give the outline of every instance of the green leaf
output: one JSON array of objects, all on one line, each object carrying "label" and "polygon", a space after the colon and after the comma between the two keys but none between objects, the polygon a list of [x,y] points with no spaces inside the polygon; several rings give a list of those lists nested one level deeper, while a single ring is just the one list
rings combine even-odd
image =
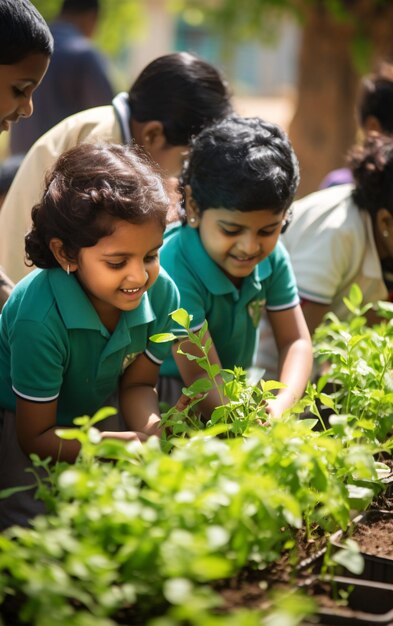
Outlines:
[{"label": "green leaf", "polygon": [[[116,415],[118,413],[118,409],[114,407],[106,406],[108,407],[103,407],[97,411],[94,415],[89,421],[89,427],[90,427],[112,415]],[[74,421],[75,425],[77,422],[75,419]]]},{"label": "green leaf", "polygon": [[177,354],[178,354],[186,356],[187,359],[191,361],[197,361],[202,358],[199,356],[189,354],[191,353],[185,352],[184,352],[180,346],[180,344],[177,348]]},{"label": "green leaf", "polygon": [[361,304],[363,299],[363,295],[361,290],[359,286],[355,283],[351,285],[351,286],[349,294],[350,301],[358,308]]},{"label": "green leaf", "polygon": [[205,378],[201,378],[193,382],[189,387],[187,387],[185,391],[187,396],[207,393],[207,392],[211,390],[213,386],[213,384],[209,379]]},{"label": "green leaf", "polygon": [[215,377],[219,375],[221,371],[220,367],[216,364],[212,364],[209,370],[210,375],[214,378]]},{"label": "green leaf", "polygon": [[393,318],[393,304],[392,302],[378,301],[377,304],[377,309],[378,315],[385,317],[389,319]]},{"label": "green leaf", "polygon": [[310,431],[315,428],[315,426],[319,423],[319,419],[305,418],[303,419],[302,420],[302,424],[308,427]]},{"label": "green leaf", "polygon": [[353,540],[347,539],[344,543],[344,548],[340,550],[333,554],[332,559],[337,563],[343,566],[347,569],[354,574],[358,575],[362,573],[364,568],[364,560],[360,552],[357,544]]},{"label": "green leaf", "polygon": [[180,338],[179,337],[172,333],[159,333],[149,337],[149,340],[156,343],[162,343],[170,341],[178,340]]},{"label": "green leaf", "polygon": [[181,308],[179,308],[170,314],[173,320],[179,324],[181,326],[189,330],[192,318],[185,309]]},{"label": "green leaf", "polygon": [[203,432],[204,437],[216,437],[228,431],[228,425],[225,423],[218,423],[211,426],[209,425],[214,423],[213,418],[214,413],[213,411],[212,418],[208,423],[208,426]]},{"label": "green leaf", "polygon": [[204,580],[213,580],[228,577],[232,572],[232,563],[227,559],[217,555],[205,555],[194,559],[190,565],[191,572],[199,578],[200,577]]},{"label": "green leaf", "polygon": [[13,494],[29,490],[36,488],[36,485],[32,485],[28,486],[24,486],[8,488],[3,490],[0,490],[0,499],[5,499],[13,495]]},{"label": "green leaf", "polygon": [[328,394],[321,393],[320,396],[320,400],[323,405],[333,410],[335,410],[335,403],[334,399],[330,396],[326,395]]},{"label": "green leaf", "polygon": [[271,380],[264,381],[266,380],[261,379],[260,383],[261,387],[264,392],[271,391],[276,389],[280,389],[285,388],[288,386],[283,383],[277,381]]},{"label": "green leaf", "polygon": [[374,496],[373,490],[367,487],[364,487],[353,484],[348,484],[347,487],[349,501],[352,507],[359,510],[368,506]]}]

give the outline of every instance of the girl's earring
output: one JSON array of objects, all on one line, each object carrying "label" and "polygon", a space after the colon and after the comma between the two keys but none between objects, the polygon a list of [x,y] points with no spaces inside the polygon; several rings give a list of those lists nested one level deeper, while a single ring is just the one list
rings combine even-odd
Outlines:
[{"label": "girl's earring", "polygon": [[196,219],[195,217],[191,217],[189,220],[189,221],[191,224],[195,224],[196,223]]},{"label": "girl's earring", "polygon": [[66,272],[69,277],[70,274],[70,266],[71,265],[67,264]]}]

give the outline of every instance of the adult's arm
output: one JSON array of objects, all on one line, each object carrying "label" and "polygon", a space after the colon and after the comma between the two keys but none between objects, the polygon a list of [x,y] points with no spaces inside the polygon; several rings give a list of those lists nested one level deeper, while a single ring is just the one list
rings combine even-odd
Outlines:
[{"label": "adult's arm", "polygon": [[303,312],[309,331],[312,337],[315,330],[321,323],[325,314],[326,314],[330,311],[332,307],[327,304],[321,304],[307,300],[302,301],[302,308]]}]

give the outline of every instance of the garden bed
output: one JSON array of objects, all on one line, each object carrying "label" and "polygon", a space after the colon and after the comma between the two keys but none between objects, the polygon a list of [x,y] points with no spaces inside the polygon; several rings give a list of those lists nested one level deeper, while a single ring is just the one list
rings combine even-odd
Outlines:
[{"label": "garden bed", "polygon": [[[334,547],[338,549],[343,548],[345,539],[349,537],[357,543],[361,554],[364,560],[364,568],[361,574],[362,577],[369,580],[393,584],[393,511],[386,511],[375,509],[367,512],[354,519],[349,530],[345,533],[339,531],[331,537],[331,542]],[[344,568],[345,575],[349,572]]]},{"label": "garden bed", "polygon": [[[360,557],[354,549],[335,553],[326,548],[326,561],[321,565],[327,539],[339,529],[348,529],[355,514],[369,507],[391,509],[389,489],[380,479],[389,472],[385,462],[391,459],[393,419],[393,323],[376,331],[364,327],[359,317],[350,326],[336,321],[327,329],[325,353],[332,366],[329,373],[338,391],[333,395],[324,394],[324,381],[310,388],[293,413],[271,420],[265,413],[266,402],[277,389],[277,383],[268,380],[251,387],[243,370],[222,371],[224,404],[216,409],[209,424],[200,423],[190,411],[169,410],[162,420],[166,434],[160,442],[152,437],[141,447],[98,437],[94,426],[104,415],[78,417],[75,428],[57,432],[60,437],[80,441],[81,451],[76,464],[48,466],[49,483],[40,483],[40,495],[48,505],[48,515],[34,520],[30,529],[15,528],[0,535],[0,626],[179,626],[262,626],[267,615],[269,623],[299,625],[312,613],[309,623],[360,625],[384,622],[389,607],[374,584],[366,607],[351,610],[379,607],[375,617],[352,616],[341,622],[323,621],[344,599],[326,588],[326,581],[310,582],[328,572],[340,554],[343,565],[350,566],[347,557]],[[286,597],[297,597],[296,590],[303,590],[296,608],[288,605],[285,620],[282,615]],[[329,418],[319,431],[315,428],[320,416],[319,407],[328,407]],[[325,609],[310,606],[310,596],[330,605]],[[343,593],[351,603],[357,596],[349,593],[348,581]],[[309,419],[298,419],[307,408]],[[281,592],[279,609],[274,600]],[[205,371],[211,370],[206,354]],[[361,305],[354,300],[353,309]]]},{"label": "garden bed", "polygon": [[370,626],[378,624],[388,626],[393,622],[393,585],[342,577],[335,577],[331,580],[314,579],[305,582],[303,588],[317,603],[318,607],[315,617],[305,624],[322,624],[326,626]]}]

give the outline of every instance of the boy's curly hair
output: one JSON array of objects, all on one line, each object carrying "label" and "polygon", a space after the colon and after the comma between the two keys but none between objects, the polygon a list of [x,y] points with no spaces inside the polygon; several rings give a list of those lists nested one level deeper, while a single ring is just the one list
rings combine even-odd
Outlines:
[{"label": "boy's curly hair", "polygon": [[244,118],[234,114],[221,121],[206,128],[193,139],[189,158],[182,173],[181,182],[182,186],[190,185],[193,198],[201,212],[211,208],[235,209],[244,212],[268,209],[278,213],[287,209],[292,202],[299,182],[299,167],[297,159],[287,135],[280,127],[256,117]]}]

